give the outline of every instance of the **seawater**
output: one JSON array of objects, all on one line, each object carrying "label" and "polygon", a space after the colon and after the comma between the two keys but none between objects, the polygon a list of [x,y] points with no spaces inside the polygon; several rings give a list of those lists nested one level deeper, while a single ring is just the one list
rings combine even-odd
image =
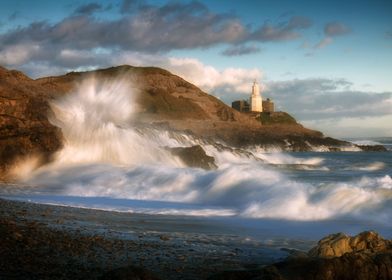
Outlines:
[{"label": "seawater", "polygon": [[[208,219],[219,219],[242,234],[251,235],[258,238],[284,237],[318,238],[331,232],[342,231],[351,234],[364,230],[376,230],[392,239],[392,158],[390,152],[371,153],[359,152],[320,152],[292,153],[263,151],[260,147],[250,147],[244,152],[231,149],[223,149],[218,145],[180,133],[159,130],[134,124],[137,109],[134,105],[135,92],[127,80],[101,81],[92,78],[82,82],[73,93],[53,102],[51,122],[62,129],[65,139],[63,149],[56,154],[53,162],[37,168],[38,159],[33,157],[21,161],[15,166],[14,173],[19,175],[19,183],[0,187],[0,197],[69,206],[138,213],[169,215],[178,215]],[[184,166],[180,159],[170,154],[166,147],[182,147],[200,144],[207,153],[215,158],[218,169],[209,171]]]}]

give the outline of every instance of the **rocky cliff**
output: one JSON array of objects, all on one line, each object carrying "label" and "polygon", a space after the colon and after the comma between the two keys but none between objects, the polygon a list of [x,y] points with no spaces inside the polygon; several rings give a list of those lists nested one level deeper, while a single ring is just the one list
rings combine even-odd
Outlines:
[{"label": "rocky cliff", "polygon": [[[1,174],[10,169],[13,162],[28,155],[38,155],[43,162],[50,161],[51,157],[62,145],[62,135],[60,130],[48,121],[48,117],[51,113],[49,102],[54,99],[72,92],[76,84],[85,78],[94,76],[98,79],[115,79],[120,76],[131,80],[135,90],[139,93],[136,101],[139,109],[136,119],[141,124],[145,123],[166,129],[185,131],[196,136],[220,141],[236,147],[251,145],[273,146],[288,150],[299,151],[308,150],[315,146],[324,146],[328,149],[335,150],[350,143],[326,137],[319,132],[305,128],[294,120],[282,122],[269,118],[267,122],[258,120],[251,116],[237,112],[216,98],[204,92],[187,81],[160,68],[146,67],[121,66],[88,72],[72,72],[62,76],[41,78],[36,80],[31,79],[22,73],[0,67],[0,168]],[[277,117],[287,119],[286,115],[278,114]]]}]

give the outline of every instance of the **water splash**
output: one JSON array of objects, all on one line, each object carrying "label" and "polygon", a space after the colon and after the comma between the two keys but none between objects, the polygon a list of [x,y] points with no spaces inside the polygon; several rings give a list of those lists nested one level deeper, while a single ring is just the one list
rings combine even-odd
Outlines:
[{"label": "water splash", "polygon": [[[134,128],[136,108],[135,103],[137,93],[130,82],[124,79],[108,80],[99,80],[92,78],[82,82],[73,93],[53,102],[52,107],[54,114],[50,121],[61,128],[65,139],[64,148],[56,154],[54,162],[34,171],[23,182],[29,186],[6,188],[2,188],[1,193],[45,196],[94,197],[129,200],[128,210],[150,213],[166,213],[209,214],[223,213],[240,217],[267,218],[308,221],[334,219],[344,216],[379,218],[383,222],[392,222],[390,215],[392,196],[391,178],[387,176],[372,178],[367,177],[343,183],[313,183],[294,179],[275,166],[304,166],[312,171],[319,170],[329,172],[323,157],[300,158],[280,153],[264,153],[255,149],[242,152],[229,147],[225,149],[214,144],[182,133],[158,130],[153,128]],[[185,167],[177,157],[171,155],[165,147],[187,146],[201,145],[208,155],[214,156],[219,167],[217,171],[209,171]],[[135,205],[134,200],[144,201],[148,204],[139,209]],[[381,164],[370,165],[369,171],[380,170]],[[167,204],[162,208],[158,208],[163,202],[172,203],[169,210]],[[191,204],[193,208],[183,207]],[[118,209],[125,209],[123,205]]]},{"label": "water splash", "polygon": [[161,142],[145,137],[132,127],[133,116],[137,108],[135,104],[137,92],[128,79],[105,80],[92,77],[82,82],[73,93],[53,102],[51,106],[54,114],[50,121],[61,129],[65,139],[64,148],[56,155],[54,165],[58,166],[93,163],[107,163],[119,165],[134,165],[142,163],[163,163],[176,166],[181,165],[179,161],[170,156],[168,152],[161,148]]}]

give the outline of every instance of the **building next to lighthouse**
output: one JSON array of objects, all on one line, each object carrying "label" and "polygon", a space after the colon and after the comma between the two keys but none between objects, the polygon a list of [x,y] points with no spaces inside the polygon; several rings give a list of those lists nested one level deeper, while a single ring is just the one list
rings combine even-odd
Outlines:
[{"label": "building next to lighthouse", "polygon": [[260,90],[259,84],[255,81],[252,86],[251,94],[249,100],[237,100],[232,102],[232,108],[236,109],[237,111],[244,112],[263,113],[261,112],[268,113],[273,113],[274,111],[274,103],[269,97],[265,100],[263,100],[261,95]]}]

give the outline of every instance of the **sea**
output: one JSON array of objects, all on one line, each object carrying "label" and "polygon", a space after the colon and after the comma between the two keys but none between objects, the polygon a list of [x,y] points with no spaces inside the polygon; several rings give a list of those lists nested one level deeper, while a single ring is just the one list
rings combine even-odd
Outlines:
[{"label": "sea", "polygon": [[[201,139],[182,133],[135,125],[136,111],[133,100],[129,94],[130,88],[126,82],[113,83],[96,81],[92,79],[81,83],[75,93],[54,101],[51,105],[54,113],[50,121],[61,128],[65,139],[63,148],[56,155],[52,163],[41,166],[39,155],[23,159],[14,166],[13,174],[19,178],[15,184],[1,184],[0,197],[19,201],[120,212],[153,215],[157,217],[178,216],[183,220],[216,221],[225,226],[231,233],[240,237],[274,241],[293,239],[298,240],[316,240],[330,233],[341,232],[353,235],[366,230],[374,230],[387,238],[392,238],[392,137],[360,139],[348,139],[357,144],[383,144],[388,152],[360,152],[355,149],[342,152],[324,152],[316,148],[311,152],[288,152],[255,146],[241,150]],[[171,154],[167,147],[187,147],[199,144],[209,155],[214,157],[218,168],[213,170],[186,167],[179,158]]]}]

